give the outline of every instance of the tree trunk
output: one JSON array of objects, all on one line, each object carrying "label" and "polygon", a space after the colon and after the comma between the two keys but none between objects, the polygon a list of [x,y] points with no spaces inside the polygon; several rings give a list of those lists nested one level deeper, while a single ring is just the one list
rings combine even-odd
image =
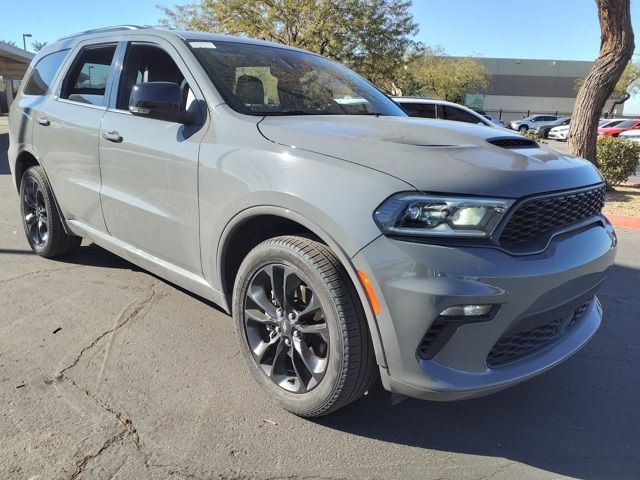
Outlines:
[{"label": "tree trunk", "polygon": [[577,96],[570,126],[570,134],[568,142],[568,149],[571,154],[580,156],[596,164],[596,141],[598,121],[606,102],[632,56],[635,47],[630,15],[630,0],[596,0],[601,33],[601,42],[599,55]]}]

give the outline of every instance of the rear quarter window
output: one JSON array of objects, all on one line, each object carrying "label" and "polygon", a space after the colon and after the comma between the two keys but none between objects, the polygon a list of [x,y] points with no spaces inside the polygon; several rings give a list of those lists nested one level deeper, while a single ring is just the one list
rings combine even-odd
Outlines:
[{"label": "rear quarter window", "polygon": [[452,106],[446,105],[441,106],[443,114],[442,117],[443,119],[457,121],[476,124],[484,122],[474,115],[464,110]]},{"label": "rear quarter window", "polygon": [[421,103],[411,103],[403,102],[399,104],[409,115],[413,117],[430,118],[436,118],[436,108],[435,104]]},{"label": "rear quarter window", "polygon": [[23,93],[27,95],[46,95],[49,91],[53,80],[62,63],[66,57],[69,49],[52,53],[45,56],[38,61],[32,71],[24,87]]}]

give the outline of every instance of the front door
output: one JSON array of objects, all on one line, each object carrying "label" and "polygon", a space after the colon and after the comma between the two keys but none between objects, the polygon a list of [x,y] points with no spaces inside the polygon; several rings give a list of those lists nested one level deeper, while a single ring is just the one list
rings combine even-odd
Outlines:
[{"label": "front door", "polygon": [[[113,92],[109,107],[102,121],[100,144],[100,157],[102,180],[101,199],[107,229],[111,235],[160,259],[197,274],[201,274],[198,195],[198,158],[200,142],[206,130],[206,120],[202,96],[175,49],[168,43],[129,42],[127,46],[117,90]],[[177,123],[132,115],[128,110],[129,98],[134,84],[153,81],[171,82],[180,85],[183,91],[183,108],[199,112],[199,121],[189,126]]]}]

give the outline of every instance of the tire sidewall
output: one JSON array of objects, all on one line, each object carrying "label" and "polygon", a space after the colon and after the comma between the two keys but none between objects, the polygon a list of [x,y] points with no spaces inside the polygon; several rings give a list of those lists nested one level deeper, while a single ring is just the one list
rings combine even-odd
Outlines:
[{"label": "tire sidewall", "polygon": [[[46,253],[51,243],[54,233],[54,213],[51,207],[51,199],[48,186],[40,173],[35,170],[39,167],[31,167],[22,176],[20,187],[20,207],[23,227],[28,242],[33,251],[40,256]],[[47,240],[41,245],[37,245],[32,239],[27,227],[25,219],[24,193],[28,179],[34,180],[38,185],[43,194],[45,203],[45,208],[47,215]]]},{"label": "tire sidewall", "polygon": [[[257,247],[244,260],[237,275],[233,299],[233,312],[240,350],[252,375],[261,387],[269,393],[274,400],[288,410],[302,415],[309,414],[322,409],[325,404],[330,401],[339,389],[346,375],[344,362],[348,355],[348,346],[345,341],[347,331],[337,305],[334,301],[329,288],[316,268],[301,254],[292,248],[272,244]],[[255,274],[264,267],[273,263],[286,265],[295,269],[301,277],[318,297],[324,312],[330,335],[330,346],[326,372],[319,385],[307,393],[299,394],[288,392],[274,383],[255,362],[247,341],[244,320],[244,302],[248,287]]]}]

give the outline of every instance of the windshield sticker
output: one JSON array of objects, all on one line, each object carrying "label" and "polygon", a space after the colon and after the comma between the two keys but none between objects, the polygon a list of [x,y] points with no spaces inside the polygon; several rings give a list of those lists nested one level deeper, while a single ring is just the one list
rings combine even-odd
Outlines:
[{"label": "windshield sticker", "polygon": [[188,43],[190,44],[192,48],[205,48],[214,49],[216,48],[213,42],[207,41],[192,41]]}]

